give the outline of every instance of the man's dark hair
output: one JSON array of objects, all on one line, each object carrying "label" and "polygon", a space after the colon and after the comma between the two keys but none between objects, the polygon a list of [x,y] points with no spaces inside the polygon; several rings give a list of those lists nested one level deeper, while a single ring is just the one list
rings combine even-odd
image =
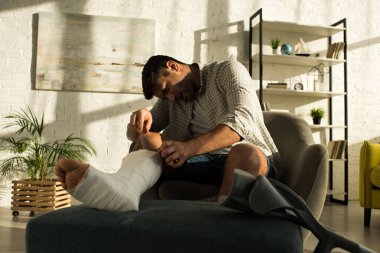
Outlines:
[{"label": "man's dark hair", "polygon": [[162,76],[167,76],[169,72],[166,69],[166,65],[167,61],[171,60],[181,64],[185,64],[171,57],[162,55],[157,55],[149,58],[149,59],[144,66],[142,73],[142,86],[144,95],[147,100],[152,99],[155,89],[156,85],[159,84],[159,78]]}]

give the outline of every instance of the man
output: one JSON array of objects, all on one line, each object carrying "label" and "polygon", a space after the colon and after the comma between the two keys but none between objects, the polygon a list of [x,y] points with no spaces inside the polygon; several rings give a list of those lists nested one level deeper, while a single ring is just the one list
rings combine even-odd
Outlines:
[{"label": "man", "polygon": [[[262,175],[269,175],[277,177],[281,164],[277,149],[264,124],[261,109],[250,77],[243,65],[235,61],[229,61],[207,65],[202,69],[195,63],[189,65],[167,56],[158,55],[150,58],[143,68],[142,81],[143,91],[146,99],[150,99],[154,96],[159,99],[151,110],[143,109],[133,112],[128,129],[128,138],[136,142],[135,150],[144,149],[157,151],[162,159],[163,170],[160,180],[177,179],[208,184],[220,185],[219,197],[227,196],[232,186],[233,168],[239,168],[255,176]],[[72,162],[64,160],[58,163],[56,170],[60,180],[64,182],[67,175],[61,172]],[[76,179],[73,188],[81,180]],[[85,173],[85,169],[81,175],[77,177],[82,178]],[[72,168],[82,166],[78,164]]]},{"label": "man", "polygon": [[[143,70],[143,91],[146,99],[150,99],[154,96],[160,98],[151,110],[143,109],[137,111],[132,114],[128,137],[132,140],[143,143],[142,148],[157,149],[164,160],[163,180],[170,179],[180,179],[202,183],[221,184],[219,195],[227,195],[232,183],[233,168],[239,168],[249,172],[254,176],[271,174],[276,177],[280,164],[277,150],[264,124],[261,109],[250,77],[244,66],[235,61],[231,61],[207,65],[201,70],[196,63],[189,65],[167,56],[154,56],[149,59]],[[163,130],[161,146],[161,138],[151,136],[151,132],[157,133]],[[231,144],[244,143],[236,145],[231,148]],[[153,137],[156,141],[148,141]],[[268,164],[272,164],[271,172]]]}]

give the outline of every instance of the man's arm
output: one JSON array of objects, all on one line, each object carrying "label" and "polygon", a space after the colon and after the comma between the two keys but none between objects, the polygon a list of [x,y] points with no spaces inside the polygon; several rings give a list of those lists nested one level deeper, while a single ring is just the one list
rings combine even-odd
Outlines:
[{"label": "man's arm", "polygon": [[142,108],[136,111],[131,114],[130,121],[127,128],[127,138],[133,142],[137,141],[138,138],[141,133],[155,132],[159,132],[163,130],[167,126],[169,122],[169,113],[168,102],[164,100],[159,99],[150,111],[146,108]]},{"label": "man's arm", "polygon": [[225,125],[218,125],[217,127],[210,131],[202,135],[188,141],[184,142],[168,141],[164,141],[162,145],[159,150],[162,158],[164,158],[166,163],[171,166],[177,168],[181,166],[190,158],[197,155],[206,153],[217,150],[223,148],[240,141],[241,137],[233,130],[229,127]]},{"label": "man's arm", "polygon": [[219,71],[221,86],[225,88],[225,94],[223,94],[227,105],[227,112],[219,122],[219,124],[223,124],[228,126],[241,136],[241,137],[249,142],[254,138],[258,138],[261,139],[261,134],[257,130],[259,125],[263,125],[263,116],[259,101],[255,90],[253,82],[246,68],[241,63],[234,61],[232,61],[227,64]]},{"label": "man's arm", "polygon": [[193,156],[210,152],[223,148],[224,148],[241,140],[241,137],[233,130],[229,127],[225,125],[218,125],[217,127],[210,131],[206,133],[188,141],[187,142],[190,147],[194,151]]}]

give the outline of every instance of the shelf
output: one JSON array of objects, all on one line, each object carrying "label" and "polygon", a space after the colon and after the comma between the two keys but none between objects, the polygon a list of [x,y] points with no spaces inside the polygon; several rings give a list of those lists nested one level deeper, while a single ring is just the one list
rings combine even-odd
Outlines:
[{"label": "shelf", "polygon": [[[326,37],[331,36],[337,33],[341,32],[345,30],[345,28],[338,27],[324,26],[320,26],[300,24],[286,22],[276,21],[263,21],[262,26],[263,24],[263,30],[277,32],[294,33],[301,34],[305,34],[317,36]],[[253,28],[253,30],[258,30],[259,28],[259,24],[256,24]]]},{"label": "shelf", "polygon": [[[343,63],[346,61],[344,60],[337,59],[309,57],[290,55],[277,55],[263,54],[263,63],[268,63],[277,64],[288,65],[309,66],[315,66],[322,63],[327,67],[330,67],[337,64]],[[257,54],[253,56],[253,61],[255,62],[259,62],[259,54]]]},{"label": "shelf", "polygon": [[348,126],[338,125],[310,125],[310,128],[313,130],[319,130],[329,128],[345,128]]},{"label": "shelf", "polygon": [[329,163],[330,161],[333,162],[337,162],[335,161],[340,162],[344,162],[348,160],[346,159],[328,159]]},{"label": "shelf", "polygon": [[[260,88],[257,92],[260,94],[259,99],[260,104],[265,105],[264,100],[265,96],[273,96],[269,102],[273,102],[272,108],[277,108],[276,111],[286,111],[290,112],[294,109],[289,109],[285,103],[288,102],[290,107],[296,107],[296,103],[288,100],[294,100],[300,103],[306,107],[310,107],[309,103],[318,101],[319,103],[326,102],[327,111],[329,117],[323,121],[326,125],[314,125],[310,122],[310,129],[313,134],[320,134],[321,138],[327,136],[326,132],[329,130],[329,138],[331,142],[333,133],[338,132],[344,132],[344,140],[348,141],[347,100],[347,61],[346,57],[347,51],[343,50],[343,57],[338,59],[334,59],[323,57],[316,57],[316,53],[327,52],[333,35],[335,41],[344,42],[347,46],[347,37],[346,18],[342,19],[330,26],[292,23],[288,22],[263,20],[263,12],[261,8],[250,17],[249,42],[249,70],[252,77],[256,71],[258,74],[258,80]],[[340,69],[337,74],[343,78],[338,79],[338,86],[336,86],[334,77],[335,71],[330,71],[328,84],[330,90],[323,89],[323,91],[313,91],[309,90],[304,86],[305,90],[294,90],[289,85],[289,89],[266,88],[264,80],[279,79],[285,79],[293,77],[292,75],[307,75],[312,67],[320,65],[318,64],[322,64],[331,70],[335,66]],[[331,201],[348,205],[348,147],[346,145],[345,156],[339,156],[340,159],[328,159],[329,163],[329,189],[335,189],[327,192]],[[304,37],[306,42],[314,42],[319,43],[322,49],[322,43],[325,43],[324,50],[316,51],[309,56],[284,55],[280,54],[271,54],[267,42],[269,37],[276,38],[286,36],[295,38]],[[344,177],[343,189],[338,190],[334,186],[333,167],[342,165],[345,171],[339,171]],[[332,97],[342,96],[344,103],[337,103]],[[342,120],[338,120],[332,121],[334,116],[339,114]],[[345,111],[335,111],[335,104]],[[344,200],[334,198],[337,195]],[[266,76],[272,72],[272,76]],[[279,74],[277,68],[281,69]],[[292,70],[297,68],[297,72]]]},{"label": "shelf", "polygon": [[[336,96],[342,96],[347,94],[344,92],[319,91],[317,92],[315,91],[305,91],[286,89],[266,88],[263,90],[264,94],[277,95],[287,95],[294,96],[311,97],[315,97],[328,98]],[[259,92],[259,91],[260,90],[256,91]]]},{"label": "shelf", "polygon": [[327,194],[327,196],[338,195],[347,195],[347,193],[345,192],[336,192],[333,190],[327,190],[326,196]]}]

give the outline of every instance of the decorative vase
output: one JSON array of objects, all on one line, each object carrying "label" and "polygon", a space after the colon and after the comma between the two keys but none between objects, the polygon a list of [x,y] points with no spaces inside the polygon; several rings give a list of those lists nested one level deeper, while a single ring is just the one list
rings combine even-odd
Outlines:
[{"label": "decorative vase", "polygon": [[289,44],[286,43],[282,45],[281,48],[281,53],[284,55],[291,55],[293,50],[292,46]]},{"label": "decorative vase", "polygon": [[316,125],[320,125],[321,121],[321,118],[313,118],[313,123]]},{"label": "decorative vase", "polygon": [[11,208],[13,216],[18,216],[19,211],[30,211],[30,216],[33,216],[35,211],[44,212],[48,212],[59,209],[69,207],[71,206],[71,196],[67,192],[62,186],[62,183],[55,180],[43,181],[25,179],[26,180],[12,181],[13,185],[12,190],[12,206]]}]

